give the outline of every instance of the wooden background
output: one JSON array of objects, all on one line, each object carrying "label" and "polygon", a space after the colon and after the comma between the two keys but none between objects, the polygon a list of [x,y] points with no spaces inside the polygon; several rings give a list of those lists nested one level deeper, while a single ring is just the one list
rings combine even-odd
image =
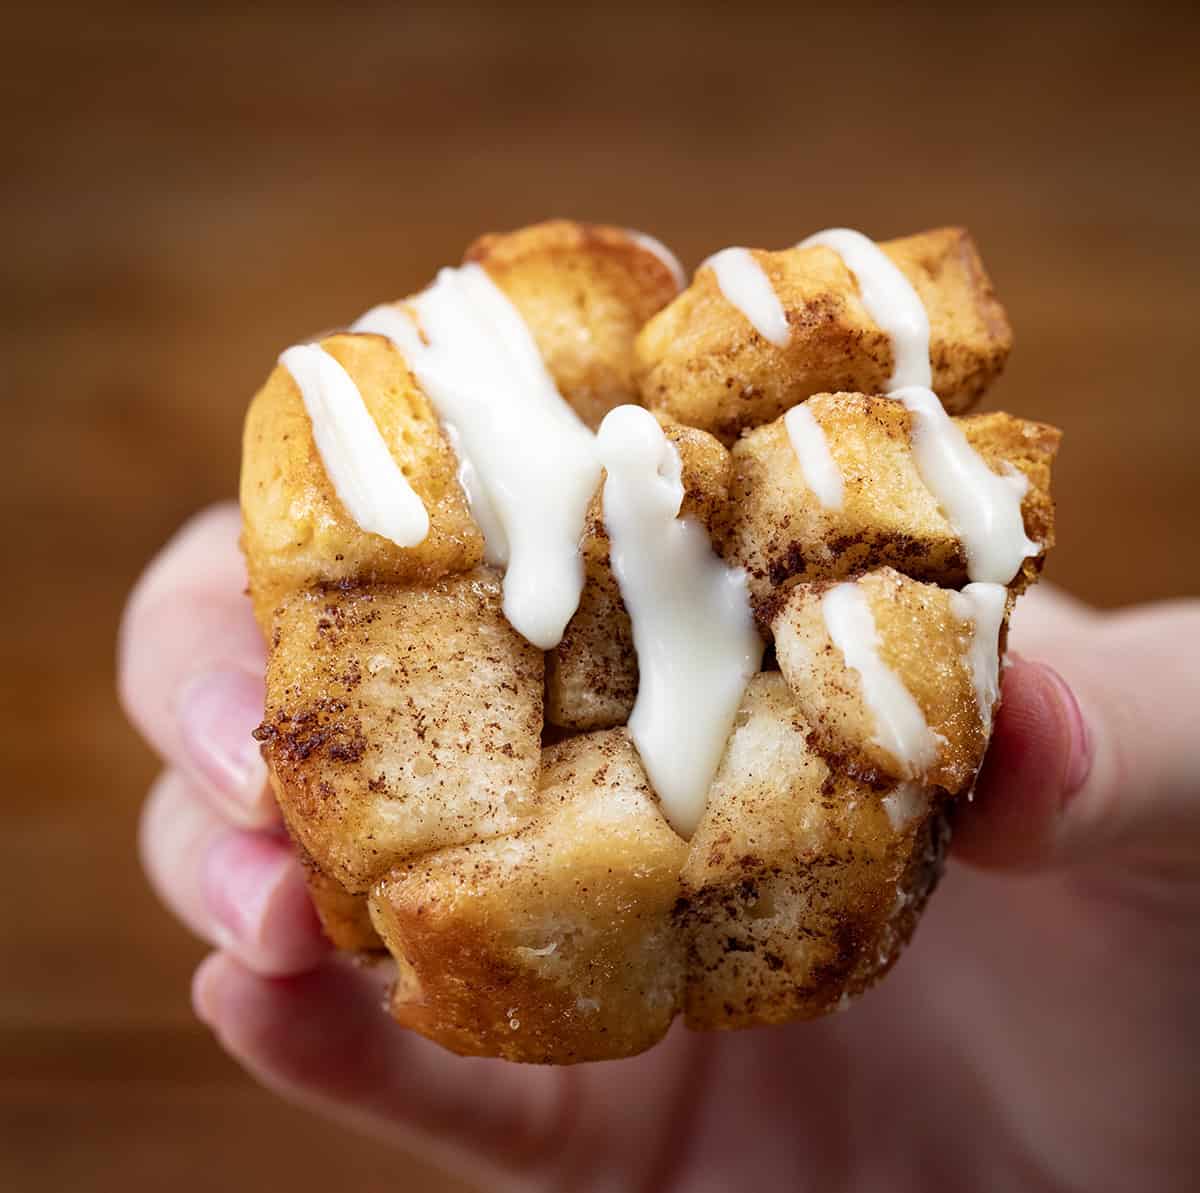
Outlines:
[{"label": "wooden background", "polygon": [[251,1189],[453,1189],[417,1163],[310,1120],[250,1086],[189,1017],[188,976],[201,951],[152,901],[133,860],[134,817],[155,765],[113,704],[113,636],[123,598],[143,562],[189,511],[234,491],[243,406],[284,345],[417,287],[477,233],[560,213],[640,227],[669,241],[689,265],[729,242],[780,247],[823,225],[849,224],[883,237],[956,221],[974,230],[1017,329],[1018,351],[993,402],[1065,426],[1055,578],[1102,604],[1197,592],[1197,250],[1197,22],[1183,5],[999,10],[741,4],[709,9],[613,8],[505,9],[269,6],[33,8],[6,16],[0,112],[3,152],[3,506],[9,543],[2,612],[4,805],[0,849],[7,895],[0,933],[0,1187],[13,1190]]}]

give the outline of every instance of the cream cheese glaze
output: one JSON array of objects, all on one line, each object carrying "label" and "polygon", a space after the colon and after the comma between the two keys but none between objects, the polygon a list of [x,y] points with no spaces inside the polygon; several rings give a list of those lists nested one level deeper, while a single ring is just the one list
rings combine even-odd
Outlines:
[{"label": "cream cheese glaze", "polygon": [[904,387],[888,395],[900,401],[913,416],[912,441],[917,470],[961,540],[967,559],[969,580],[1005,584],[1014,577],[1026,557],[1038,554],[1041,547],[1026,536],[1021,505],[1028,481],[1019,471],[1004,475],[993,472],[971,445],[931,389],[920,387]]},{"label": "cream cheese glaze", "polygon": [[652,414],[637,406],[617,406],[605,417],[598,434],[600,456],[606,472],[602,501],[613,570],[631,620],[639,671],[639,687],[628,728],[668,820],[682,836],[689,837],[699,823],[747,682],[758,670],[764,645],[754,626],[744,571],[728,567],[713,551],[705,528],[693,519],[678,517],[684,494],[680,456]]},{"label": "cream cheese glaze", "polygon": [[505,564],[503,610],[514,628],[541,650],[555,647],[578,604],[584,580],[579,545],[587,508],[601,476],[594,436],[560,395],[520,314],[479,265],[469,264],[458,269],[441,269],[434,283],[405,306],[379,306],[366,313],[352,330],[385,335],[398,346],[444,423],[450,427],[468,471],[468,497],[487,538],[489,558]]},{"label": "cream cheese glaze", "polygon": [[906,779],[920,778],[936,760],[941,739],[929,726],[918,704],[901,679],[880,657],[878,631],[867,597],[855,582],[843,582],[829,589],[822,599],[822,613],[826,629],[835,647],[842,653],[846,666],[859,674],[864,702],[876,724],[875,742],[894,757]]},{"label": "cream cheese glaze", "polygon": [[978,582],[966,585],[962,591],[950,594],[950,607],[955,616],[968,623],[972,629],[972,639],[966,655],[966,661],[971,674],[978,709],[985,735],[990,733],[994,707],[999,694],[999,635],[1007,603],[1007,589],[1003,584]]},{"label": "cream cheese glaze", "polygon": [[296,382],[312,425],[315,444],[333,488],[352,519],[367,532],[378,534],[402,547],[414,547],[427,537],[430,525],[427,510],[396,462],[364,402],[357,385],[339,361],[317,344],[291,346],[278,359]]},{"label": "cream cheese glaze", "polygon": [[805,483],[825,508],[837,511],[842,510],[844,499],[844,481],[842,473],[831,453],[827,437],[807,405],[802,403],[791,408],[785,416],[785,427],[801,468]]},{"label": "cream cheese glaze", "polygon": [[740,247],[730,247],[713,254],[701,264],[713,270],[719,287],[726,300],[743,314],[759,334],[775,345],[782,347],[788,343],[790,333],[785,311],[767,275],[748,249]]},{"label": "cream cheese glaze", "polygon": [[929,358],[929,326],[928,315],[918,295],[904,274],[870,238],[852,229],[836,228],[815,233],[799,243],[798,248],[822,246],[832,249],[855,276],[863,305],[873,321],[890,336],[893,349],[893,372],[888,384],[889,389],[910,385],[931,386],[932,380]]},{"label": "cream cheese glaze", "polygon": [[504,529],[473,463],[463,447],[461,437],[453,424],[444,421],[441,426],[459,462],[456,476],[466,496],[472,516],[485,538],[485,561],[493,566],[502,567],[508,559],[508,542]]},{"label": "cream cheese glaze", "polygon": [[867,314],[892,338],[894,365],[888,395],[901,401],[914,417],[913,448],[919,474],[963,542],[970,580],[1006,584],[1015,576],[1023,560],[1041,549],[1025,535],[1021,503],[1028,484],[1021,474],[1001,475],[994,473],[971,446],[931,389],[928,315],[920,298],[900,269],[868,238],[850,229],[831,229],[811,235],[799,244],[801,248],[823,245],[835,251],[855,275]]},{"label": "cream cheese glaze", "polygon": [[[441,270],[432,285],[406,304],[375,307],[352,330],[383,335],[398,347],[436,410],[459,461],[458,477],[485,538],[488,562],[505,567],[504,610],[513,627],[541,650],[555,647],[578,605],[584,579],[579,544],[590,499],[606,469],[602,500],[614,574],[631,620],[641,679],[628,728],[668,819],[683,836],[692,834],[702,814],[746,684],[760,666],[763,644],[753,623],[744,574],[716,556],[703,525],[679,516],[684,494],[679,455],[652,414],[637,406],[617,407],[594,437],[558,392],[523,319],[481,265]],[[889,393],[913,414],[913,450],[920,475],[963,541],[971,583],[952,597],[952,611],[973,629],[966,658],[985,730],[998,694],[998,638],[1007,596],[1004,586],[1039,546],[1026,537],[1021,512],[1024,477],[992,473],[930,390],[929,319],[920,298],[903,274],[872,241],[849,229],[831,229],[806,239],[800,247],[823,245],[838,253],[856,278],[863,307],[892,340],[894,364]],[[280,359],[299,385],[322,459],[340,499],[361,527],[407,547],[428,534],[429,515],[391,456],[352,379],[334,358],[315,345],[290,348]],[[830,588],[822,600],[823,622],[848,668],[857,671],[879,745],[895,757],[904,781],[883,802],[897,830],[919,815],[928,801],[918,782],[936,759],[941,742],[901,679],[880,659],[878,630],[863,590],[849,581]],[[734,246],[707,259],[722,294],[770,342],[783,347],[790,337],[786,313],[762,266],[748,250]],[[845,483],[822,428],[805,404],[789,409],[784,424],[807,486],[827,509],[842,509]],[[664,262],[681,289],[686,280],[677,259],[655,239],[630,230],[629,238]]]}]

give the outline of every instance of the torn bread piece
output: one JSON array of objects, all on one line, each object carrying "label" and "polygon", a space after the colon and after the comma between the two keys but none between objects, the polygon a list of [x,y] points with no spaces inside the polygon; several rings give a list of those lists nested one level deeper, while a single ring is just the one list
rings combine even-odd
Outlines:
[{"label": "torn bread piece", "polygon": [[[581,544],[586,578],[580,603],[558,646],[546,655],[546,717],[550,725],[584,731],[623,725],[629,718],[637,694],[638,670],[630,622],[609,560],[609,541],[602,517],[602,487],[591,503]],[[732,473],[729,453],[712,435],[680,424],[664,423],[665,434],[679,453],[684,497],[679,516],[698,519],[714,537],[722,534]]]},{"label": "torn bread piece", "polygon": [[543,688],[542,655],[512,629],[502,614],[496,574],[483,569],[424,588],[378,585],[299,592],[285,599],[277,612],[267,676],[266,714],[258,735],[288,829],[320,870],[353,894],[362,893],[396,862],[417,853],[511,831],[529,812],[539,773]]},{"label": "torn bread piece", "polygon": [[[746,568],[758,618],[765,627],[789,587],[796,582],[843,578],[881,566],[891,566],[914,577],[957,589],[968,582],[966,553],[959,536],[923,480],[912,450],[913,417],[901,403],[888,397],[839,393],[814,395],[804,405],[840,482],[835,503],[807,471],[788,424],[792,414],[750,432],[734,446],[729,528],[724,542],[727,559]],[[1025,560],[1010,586],[1017,593],[1035,579],[1053,542],[1053,504],[1050,494],[1051,469],[1061,436],[1057,429],[997,412],[955,419],[967,440],[995,473],[1013,470],[1028,479],[1021,510],[1027,534],[1041,549]]]},{"label": "torn bread piece", "polygon": [[803,584],[792,587],[772,623],[778,663],[818,751],[838,771],[876,786],[905,780],[957,794],[972,784],[986,749],[999,688],[999,662],[1009,597],[1002,585],[973,584],[961,593],[914,580],[886,567],[840,583]]},{"label": "torn bread piece", "polygon": [[[732,443],[743,430],[766,424],[815,393],[845,391],[880,393],[887,389],[895,361],[891,337],[870,318],[861,300],[857,279],[838,254],[826,246],[749,252],[776,297],[786,323],[783,334],[770,339],[727,297],[712,266],[699,268],[691,285],[644,327],[636,342],[638,377],[644,404]],[[974,404],[1002,370],[1012,344],[1011,330],[970,235],[962,228],[943,228],[879,244],[912,285],[928,313],[933,386],[948,410],[958,413]]]},{"label": "torn bread piece", "polygon": [[683,980],[683,947],[671,921],[687,846],[665,822],[624,729],[576,737],[546,750],[536,816],[515,834],[429,854],[392,870],[373,890],[369,905],[376,928],[401,968],[390,1006],[396,1019],[460,1054],[498,1056],[535,1063],[569,1063],[625,1056],[649,1047],[665,1033],[680,1006]]},{"label": "torn bread piece", "polygon": [[701,825],[690,842],[677,918],[688,949],[684,1012],[689,1026],[698,1029],[727,1029],[821,1015],[837,1008],[884,974],[900,953],[938,876],[945,842],[940,812],[941,794],[910,787],[896,795],[894,787],[875,788],[832,768],[809,744],[809,726],[780,673],[763,673],[750,683]]},{"label": "torn bread piece", "polygon": [[367,895],[363,893],[353,894],[334,879],[323,873],[303,849],[298,847],[308,891],[326,937],[336,949],[359,954],[382,952],[385,947],[370,918]]},{"label": "torn bread piece", "polygon": [[335,489],[315,441],[313,423],[296,379],[282,363],[276,367],[250,406],[245,425],[241,485],[243,539],[255,612],[265,634],[270,632],[273,611],[285,594],[318,584],[344,581],[430,583],[481,564],[484,544],[457,478],[458,462],[430,404],[395,347],[383,337],[345,333],[322,340],[319,345],[348,374],[395,463],[425,508],[429,521],[428,534],[415,546],[403,547],[361,527],[349,513]]},{"label": "torn bread piece", "polygon": [[678,266],[663,247],[638,233],[618,227],[554,220],[508,233],[483,235],[468,248],[463,262],[480,264],[513,304],[529,328],[561,394],[593,430],[613,406],[638,401],[634,370],[633,339],[648,319],[675,297],[681,287]]}]

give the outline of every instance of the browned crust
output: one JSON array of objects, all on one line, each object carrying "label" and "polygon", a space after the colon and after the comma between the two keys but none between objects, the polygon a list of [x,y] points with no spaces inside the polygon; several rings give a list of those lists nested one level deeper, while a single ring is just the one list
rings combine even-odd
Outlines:
[{"label": "browned crust", "polygon": [[679,291],[670,267],[655,254],[639,243],[629,230],[615,226],[561,219],[554,219],[510,232],[482,234],[467,249],[462,260],[483,265],[491,275],[502,279],[511,271],[525,267],[531,258],[540,257],[560,268],[570,268],[574,261],[585,260],[590,264],[598,257],[611,259],[630,278],[635,320],[643,324]]},{"label": "browned crust", "polygon": [[669,267],[625,229],[556,219],[509,233],[483,235],[469,247],[464,260],[481,265],[522,314],[561,393],[589,426],[595,428],[609,409],[619,404],[640,401],[634,375],[633,338],[649,318],[674,298],[679,289]]},{"label": "browned crust", "polygon": [[[769,422],[816,393],[846,391],[882,393],[895,365],[890,338],[870,319],[859,300],[857,280],[833,250],[820,246],[753,253],[783,305],[790,333],[786,346],[771,344],[723,297],[712,269],[700,268],[690,286],[644,327],[637,340],[637,376],[645,405],[708,431],[730,444],[744,431]],[[930,355],[936,392],[952,413],[969,409],[1000,374],[1011,348],[1011,331],[976,248],[966,229],[949,227],[881,243],[881,247],[913,284],[930,314]]]},{"label": "browned crust", "polygon": [[[412,441],[388,440],[420,493],[437,507],[432,549],[398,555],[344,521],[298,415],[296,387],[276,372],[248,416],[242,493],[252,594],[271,644],[267,712],[259,736],[325,932],[340,950],[392,953],[398,970],[390,1005],[395,1019],[457,1052],[553,1064],[626,1056],[653,1045],[679,1013],[696,1029],[729,1029],[823,1014],[840,1007],[889,970],[911,935],[945,856],[947,792],[931,788],[927,811],[896,829],[883,809],[893,778],[813,726],[778,671],[751,682],[702,826],[688,844],[667,826],[624,729],[638,681],[628,621],[612,576],[598,499],[582,544],[588,579],[584,600],[560,648],[543,661],[499,616],[496,577],[478,567],[483,545],[453,475],[453,459],[415,381],[380,337],[339,335],[326,342],[361,384],[369,406],[400,402]],[[759,617],[767,628],[796,584],[820,585],[890,565],[915,578],[955,588],[967,577],[960,543],[881,522],[882,510],[824,539],[821,559],[768,455],[754,456],[773,419],[810,392],[870,389],[891,370],[890,351],[855,314],[854,280],[829,252],[758,254],[788,306],[797,352],[775,357],[716,300],[706,271],[679,297],[670,270],[623,229],[558,220],[475,241],[465,257],[486,269],[525,318],[561,391],[593,426],[614,403],[646,397],[682,454],[685,514],[702,520],[720,551],[749,570]],[[1002,369],[1012,334],[970,236],[951,227],[884,245],[931,308],[935,384],[953,410],[967,407]],[[1012,583],[1010,601],[1035,579],[1055,538],[1050,473],[1060,434],[1046,425],[990,414],[961,420],[963,431],[993,467],[1013,466],[1031,480],[1023,508],[1027,533],[1044,547]],[[834,395],[883,450],[903,449],[910,416],[895,403],[850,392]],[[287,544],[284,513],[297,498],[322,511],[309,549]],[[939,777],[956,789],[970,783],[977,744],[970,765]],[[754,503],[769,491],[777,497],[774,523]],[[764,518],[750,543],[747,522]]]},{"label": "browned crust", "polygon": [[369,906],[378,930],[398,958],[402,975],[390,1003],[395,1018],[459,1053],[557,1064],[619,1057],[648,1048],[664,1034],[678,1009],[682,979],[682,946],[670,928],[686,847],[662,818],[624,729],[575,738],[545,752],[539,815],[507,839],[477,843],[429,855],[393,870],[373,891]]},{"label": "browned crust", "polygon": [[350,893],[340,884],[319,870],[301,847],[297,846],[304,867],[307,887],[325,934],[336,949],[353,953],[383,953],[386,947],[372,924],[366,895]]},{"label": "browned crust", "polygon": [[874,619],[880,660],[902,681],[935,737],[937,748],[916,776],[879,741],[877,720],[864,701],[860,675],[846,666],[825,625],[822,602],[832,580],[791,587],[772,625],[779,667],[811,732],[809,742],[834,769],[877,787],[912,778],[956,796],[973,783],[987,746],[993,709],[980,709],[968,658],[976,629],[973,620],[962,618],[954,607],[952,590],[915,580],[887,567],[865,573],[856,580]]},{"label": "browned crust", "polygon": [[[690,941],[689,969],[703,972],[708,980],[691,984],[685,1011],[687,1025],[694,1030],[739,1030],[767,1024],[820,1017],[843,1009],[888,973],[911,939],[927,901],[942,874],[949,833],[946,817],[937,810],[921,821],[903,847],[882,858],[869,858],[848,847],[842,857],[798,858],[789,865],[768,865],[747,857],[736,880],[691,892],[676,909],[680,929]],[[812,938],[829,945],[820,963],[810,968],[797,965],[767,925],[782,901],[827,907],[807,929]],[[902,901],[900,906],[881,897],[866,899],[852,907],[828,909],[839,883],[839,868],[869,867],[877,894],[889,891]],[[804,929],[788,936],[792,941],[805,942]],[[723,925],[719,933],[703,930],[714,923]]]},{"label": "browned crust", "polygon": [[[917,579],[959,589],[968,581],[966,550],[920,480],[911,456],[912,414],[892,398],[859,394],[821,394],[809,401],[833,420],[824,427],[836,457],[841,448],[840,435],[852,443],[858,462],[846,471],[847,497],[843,511],[829,514],[804,485],[782,419],[757,429],[734,445],[729,526],[722,544],[727,559],[747,569],[756,616],[765,634],[790,588],[796,583],[849,578],[882,567],[892,567]],[[1040,553],[1027,559],[1010,586],[1015,597],[1037,578],[1054,543],[1054,505],[1051,493],[1051,472],[1062,439],[1059,429],[997,411],[956,419],[969,441],[994,471],[1012,467],[1029,478],[1021,509],[1027,535],[1041,546]]]}]

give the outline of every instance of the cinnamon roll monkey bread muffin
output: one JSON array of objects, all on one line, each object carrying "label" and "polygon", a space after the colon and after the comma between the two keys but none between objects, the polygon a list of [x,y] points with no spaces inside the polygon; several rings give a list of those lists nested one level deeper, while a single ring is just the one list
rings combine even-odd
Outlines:
[{"label": "cinnamon roll monkey bread muffin", "polygon": [[241,494],[251,599],[270,649],[265,720],[257,732],[286,825],[306,863],[313,897],[329,937],[340,949],[395,958],[390,1011],[399,1022],[460,1053],[559,1063],[628,1056],[655,1044],[679,1013],[693,1029],[727,1029],[822,1015],[842,1007],[893,965],[940,873],[949,803],[970,791],[989,740],[1008,615],[1054,541],[1050,478],[1059,432],[1003,413],[964,415],[1001,371],[1012,343],[1008,323],[969,234],[949,227],[879,244],[847,229],[824,231],[780,252],[728,248],[707,259],[690,281],[658,242],[622,229],[558,221],[481,239],[415,297],[369,309],[349,330],[287,349],[247,414]]}]

